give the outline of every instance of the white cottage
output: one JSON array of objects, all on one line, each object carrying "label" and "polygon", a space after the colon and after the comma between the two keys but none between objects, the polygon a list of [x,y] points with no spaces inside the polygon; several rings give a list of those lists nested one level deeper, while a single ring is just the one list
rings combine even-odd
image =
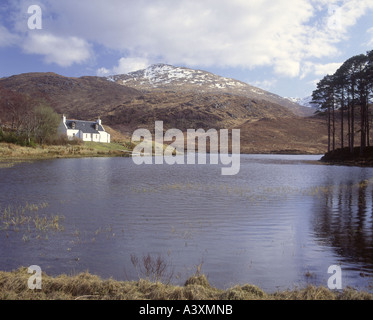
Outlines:
[{"label": "white cottage", "polygon": [[70,140],[76,138],[80,139],[84,141],[88,141],[106,143],[110,143],[110,134],[106,132],[104,128],[100,119],[94,122],[90,121],[70,120],[65,119],[67,118],[63,114],[62,120],[58,128],[58,134],[62,135],[66,135]]}]

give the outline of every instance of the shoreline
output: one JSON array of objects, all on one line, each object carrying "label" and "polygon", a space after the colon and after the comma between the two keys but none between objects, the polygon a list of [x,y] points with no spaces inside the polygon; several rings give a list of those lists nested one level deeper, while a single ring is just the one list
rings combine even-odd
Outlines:
[{"label": "shoreline", "polygon": [[353,166],[362,167],[373,167],[373,147],[366,147],[361,150],[360,147],[355,147],[352,153],[349,148],[340,148],[325,154],[320,161],[327,165]]},{"label": "shoreline", "polygon": [[[23,147],[9,143],[0,143],[0,169],[10,167],[15,164],[33,161],[60,159],[94,158],[105,157],[132,157],[132,151],[125,148],[121,143],[103,144],[86,144],[74,146],[50,146],[44,147],[40,146],[32,147]],[[318,153],[302,152],[299,150],[280,150],[271,152],[263,151],[259,151],[247,153],[240,153],[244,155],[319,155],[323,157],[315,162],[321,165],[356,166],[357,167],[373,167],[373,155],[369,154],[367,157],[351,156],[346,156],[345,151],[338,149],[333,153],[327,153],[323,156]]]},{"label": "shoreline", "polygon": [[[47,146],[25,147],[9,143],[2,143],[0,145],[0,163],[9,162],[21,162],[26,161],[45,160],[67,158],[105,157],[132,157],[132,150],[125,148],[121,143],[103,144],[96,143],[78,145],[54,146]],[[252,154],[261,155],[321,155],[317,153],[302,152],[299,150],[277,150],[275,151],[257,151],[240,153],[243,155],[248,155]]]},{"label": "shoreline", "polygon": [[370,168],[368,167],[373,167],[373,160],[368,162],[364,160],[351,160],[347,161],[343,160],[332,160],[334,161],[328,160],[322,160],[321,158],[320,162],[325,165],[344,166],[349,166],[349,167],[353,166],[358,167],[365,167]]},{"label": "shoreline", "polygon": [[20,163],[24,162],[44,160],[63,159],[89,158],[92,157],[130,157],[131,151],[127,149],[119,143],[107,144],[108,145],[100,144],[89,144],[77,145],[55,146],[48,146],[24,147],[9,143],[0,143],[0,168],[12,166],[12,164]]},{"label": "shoreline", "polygon": [[336,300],[373,300],[373,294],[365,291],[359,291],[348,287],[342,290],[331,290],[321,286],[308,285],[303,288],[267,293],[258,287],[250,284],[236,285],[227,289],[219,289],[210,285],[205,275],[197,273],[188,278],[183,286],[179,286],[146,279],[140,279],[136,281],[118,281],[111,278],[105,279],[87,272],[71,276],[61,275],[55,277],[49,276],[43,272],[41,276],[41,290],[31,290],[27,287],[30,276],[27,268],[23,267],[10,272],[0,271],[0,300],[216,300]]}]

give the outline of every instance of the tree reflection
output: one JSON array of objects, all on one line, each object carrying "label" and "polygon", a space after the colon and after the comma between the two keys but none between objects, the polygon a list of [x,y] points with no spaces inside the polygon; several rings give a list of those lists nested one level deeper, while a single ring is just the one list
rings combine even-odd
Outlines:
[{"label": "tree reflection", "polygon": [[316,237],[325,245],[332,247],[338,254],[350,262],[362,264],[366,268],[368,268],[373,271],[373,222],[372,218],[373,206],[373,189],[371,184],[366,180],[355,183],[351,180],[346,184],[340,184],[331,188],[327,188],[321,195],[322,201],[317,201],[313,222]]}]

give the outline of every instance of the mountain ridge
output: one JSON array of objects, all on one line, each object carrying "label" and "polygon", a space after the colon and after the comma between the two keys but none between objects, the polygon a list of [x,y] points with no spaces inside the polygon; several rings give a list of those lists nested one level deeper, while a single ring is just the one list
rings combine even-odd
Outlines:
[{"label": "mountain ridge", "polygon": [[145,92],[157,90],[186,91],[194,91],[209,93],[226,93],[246,97],[252,99],[266,100],[272,103],[278,104],[287,108],[296,115],[303,116],[309,116],[313,114],[310,111],[302,106],[288,99],[238,80],[231,78],[223,77],[204,70],[197,70],[184,67],[179,67],[161,63],[159,64],[154,64],[144,69],[124,74],[113,75],[106,78],[110,81],[133,88]]}]

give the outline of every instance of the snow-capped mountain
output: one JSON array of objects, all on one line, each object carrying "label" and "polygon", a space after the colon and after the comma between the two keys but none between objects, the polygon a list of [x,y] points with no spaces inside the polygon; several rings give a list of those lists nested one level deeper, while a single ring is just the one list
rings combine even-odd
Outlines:
[{"label": "snow-capped mountain", "polygon": [[[173,88],[182,87],[184,91],[192,87],[200,87],[207,90],[236,89],[247,89],[248,84],[237,80],[221,77],[205,71],[173,66],[164,64],[155,64],[145,69],[122,75],[117,75],[108,77],[108,80],[114,81],[121,84],[139,89]],[[251,87],[250,89],[254,92],[260,95],[266,93],[262,90],[257,88]],[[190,87],[185,87],[186,84]]]},{"label": "snow-capped mountain", "polygon": [[303,98],[298,98],[288,97],[286,98],[290,101],[298,104],[305,107],[316,108],[316,106],[315,105],[311,103],[312,99],[312,96],[310,96]]},{"label": "snow-capped mountain", "polygon": [[192,91],[202,93],[211,93],[228,94],[247,97],[247,98],[267,101],[273,103],[286,107],[296,113],[301,114],[304,112],[298,104],[277,95],[253,86],[241,81],[216,75],[206,71],[174,66],[165,64],[154,64],[147,68],[126,74],[110,76],[106,79],[111,81],[130,87],[147,92],[160,90],[165,91],[188,92]]}]

